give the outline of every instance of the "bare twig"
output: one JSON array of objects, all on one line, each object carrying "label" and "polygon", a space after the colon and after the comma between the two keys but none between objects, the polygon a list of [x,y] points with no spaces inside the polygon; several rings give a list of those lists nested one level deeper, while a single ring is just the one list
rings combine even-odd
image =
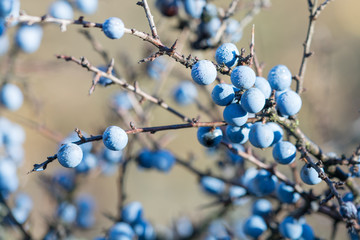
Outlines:
[{"label": "bare twig", "polygon": [[151,13],[149,6],[147,2],[147,0],[142,0],[142,4],[141,4],[144,9],[146,14],[146,18],[148,19],[149,24],[152,34],[153,38],[158,39],[160,39],[159,38],[156,27],[154,21],[154,19]]}]

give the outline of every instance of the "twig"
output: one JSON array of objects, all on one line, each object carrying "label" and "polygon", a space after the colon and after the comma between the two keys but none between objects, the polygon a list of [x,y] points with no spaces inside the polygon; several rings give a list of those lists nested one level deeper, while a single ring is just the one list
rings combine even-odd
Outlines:
[{"label": "twig", "polygon": [[151,13],[149,6],[147,2],[147,0],[142,0],[142,6],[144,9],[146,14],[146,18],[148,19],[149,24],[152,34],[153,38],[158,39],[160,39],[159,38],[156,27],[154,21],[154,19]]}]

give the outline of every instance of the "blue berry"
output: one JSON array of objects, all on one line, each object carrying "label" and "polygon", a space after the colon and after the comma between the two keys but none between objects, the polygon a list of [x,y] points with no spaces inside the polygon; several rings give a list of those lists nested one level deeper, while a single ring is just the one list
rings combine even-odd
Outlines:
[{"label": "blue berry", "polygon": [[122,214],[121,214],[123,221],[127,223],[132,224],[141,219],[143,215],[143,207],[141,203],[136,201],[135,202],[131,202],[127,204],[123,207]]},{"label": "blue berry", "polygon": [[4,34],[0,36],[0,56],[2,56],[7,53],[10,43],[9,45],[9,40],[6,34]]},{"label": "blue berry", "polygon": [[190,104],[194,102],[198,94],[196,87],[192,82],[187,81],[183,81],[179,85],[178,84],[174,90],[173,96],[175,101],[180,105],[185,106]]},{"label": "blue berry", "polygon": [[257,75],[255,82],[255,87],[261,91],[264,95],[267,100],[271,95],[272,90],[270,85],[268,81],[264,78],[262,77],[258,77]]},{"label": "blue berry", "polygon": [[282,236],[286,238],[294,239],[298,239],[302,234],[303,229],[302,228],[302,224],[299,223],[299,221],[290,216],[287,216],[280,224],[279,229]]},{"label": "blue berry", "polygon": [[11,12],[13,5],[14,0],[1,0],[0,3],[0,17],[3,18],[7,17]]},{"label": "blue berry", "polygon": [[257,122],[251,126],[249,134],[249,140],[252,145],[258,148],[264,148],[269,147],[272,143],[274,139],[274,134],[271,128],[265,124],[260,123],[262,122]]},{"label": "blue berry", "polygon": [[244,226],[244,230],[245,234],[249,236],[257,239],[260,235],[267,230],[267,226],[263,218],[259,216],[254,215],[252,216],[251,216],[247,219],[246,220]]},{"label": "blue berry", "polygon": [[16,33],[15,40],[16,43],[19,48],[26,53],[32,53],[36,51],[40,47],[43,33],[42,27],[39,25],[33,24],[35,25],[22,25],[18,30]]},{"label": "blue berry", "polygon": [[[80,139],[77,133],[73,131],[61,142],[61,146],[63,144],[75,142],[80,140]],[[84,153],[89,153],[91,151],[92,147],[92,142],[89,142],[79,145],[83,152]],[[82,131],[82,135],[85,137],[87,137],[89,136],[86,132]]]},{"label": "blue berry", "polygon": [[288,90],[280,95],[277,99],[277,105],[279,110],[282,115],[286,115],[291,116],[297,114],[300,110],[302,105],[302,101],[299,95],[295,92],[291,90]]},{"label": "blue berry", "polygon": [[248,141],[251,123],[247,123],[241,127],[239,127],[228,125],[226,129],[226,134],[229,139],[232,143],[236,143],[243,144],[247,142]]},{"label": "blue berry", "polygon": [[321,182],[322,180],[319,176],[318,172],[313,168],[306,164],[302,167],[302,168],[300,172],[300,176],[303,182],[309,185],[315,185]]},{"label": "blue berry", "polygon": [[201,60],[194,64],[191,71],[191,75],[193,79],[197,84],[202,85],[207,85],[212,83],[216,79],[217,73],[215,65],[210,61],[208,60]]},{"label": "blue berry", "polygon": [[274,145],[272,153],[274,158],[277,163],[284,164],[288,164],[292,163],[295,159],[296,155],[296,148],[291,142],[285,141],[280,141]]},{"label": "blue berry", "polygon": [[227,39],[234,43],[235,43],[241,40],[243,33],[240,23],[236,20],[231,18],[227,20],[227,21],[225,32],[226,36],[227,34]]},{"label": "blue berry", "polygon": [[21,125],[19,125],[15,123],[11,123],[11,124],[7,126],[8,128],[4,134],[3,136],[3,140],[6,147],[11,146],[17,146],[23,144],[25,140],[26,136],[25,132]]},{"label": "blue berry", "polygon": [[83,152],[81,148],[77,145],[72,143],[67,143],[60,147],[60,149],[58,151],[57,156],[59,163],[63,166],[67,168],[73,168],[79,165],[82,160],[83,156]]},{"label": "blue berry", "polygon": [[202,19],[206,21],[207,19],[211,19],[217,17],[218,15],[218,11],[216,5],[209,3],[207,3],[203,9],[202,15]]},{"label": "blue berry", "polygon": [[225,65],[228,67],[232,67],[237,64],[238,60],[239,52],[236,46],[232,43],[225,43],[223,44],[217,48],[215,55],[215,58],[218,64],[221,65]]},{"label": "blue berry", "polygon": [[71,171],[59,170],[54,174],[52,181],[53,182],[60,186],[67,191],[69,191],[69,192],[73,190],[75,186],[75,173]]},{"label": "blue berry", "polygon": [[220,106],[224,106],[228,105],[234,100],[235,94],[234,88],[233,85],[222,83],[220,84],[218,84],[213,88],[211,96],[214,103]]},{"label": "blue berry", "polygon": [[250,67],[246,66],[236,66],[231,73],[231,81],[234,86],[240,89],[248,89],[252,87],[255,83],[256,77],[255,73]]},{"label": "blue berry", "polygon": [[203,189],[208,193],[218,195],[222,194],[225,190],[225,184],[223,181],[213,177],[205,176],[200,179],[200,183]]},{"label": "blue berry", "polygon": [[197,138],[198,140],[203,146],[208,147],[212,147],[216,146],[221,142],[223,134],[220,128],[204,127],[199,127],[197,133]]},{"label": "blue berry", "polygon": [[[232,163],[234,164],[238,164],[243,162],[243,157],[242,157],[236,153],[233,152],[229,149],[227,152],[229,156]],[[245,152],[245,148],[240,144],[233,144],[232,147],[236,150],[241,152]]]},{"label": "blue berry", "polygon": [[157,57],[156,59],[147,63],[146,68],[147,73],[151,79],[160,80],[161,77],[164,72],[166,72],[167,68],[167,62],[165,58],[163,57]]},{"label": "blue berry", "polygon": [[177,235],[182,239],[191,237],[194,231],[194,229],[193,225],[191,221],[188,217],[184,216],[182,217],[181,217],[176,220],[175,227]]},{"label": "blue berry", "polygon": [[349,192],[345,194],[342,199],[344,202],[350,201],[350,202],[354,201],[354,196],[352,192]]},{"label": "blue berry", "polygon": [[257,113],[261,111],[264,108],[265,104],[265,97],[264,95],[259,89],[255,88],[250,88],[244,92],[241,98],[241,105],[243,108],[245,110],[250,113]]},{"label": "blue berry", "polygon": [[287,185],[283,182],[278,185],[276,190],[276,194],[279,200],[284,203],[288,203],[290,204],[295,203],[299,200],[300,196],[300,194],[296,192],[295,192],[294,188],[288,185]]},{"label": "blue berry", "polygon": [[212,18],[211,20],[207,22],[203,22],[199,25],[199,29],[201,33],[204,38],[211,38],[215,37],[218,31],[221,26],[221,20],[218,18]]},{"label": "blue berry", "polygon": [[11,160],[7,159],[0,159],[0,193],[3,197],[7,198],[9,194],[15,192],[17,189],[19,185],[19,181],[16,172],[16,165]]},{"label": "blue berry", "polygon": [[262,169],[257,174],[254,179],[254,184],[253,186],[256,193],[258,193],[258,195],[262,196],[270,194],[274,191],[276,186],[277,180],[276,176],[271,174],[269,171]]},{"label": "blue berry", "polygon": [[75,169],[77,173],[87,173],[91,170],[95,168],[97,165],[98,161],[95,155],[91,153],[84,153],[83,156],[83,158],[79,165],[77,165]]},{"label": "blue berry", "polygon": [[243,109],[241,105],[236,103],[229,104],[231,105],[226,106],[223,112],[223,117],[226,122],[231,125],[240,127],[244,125],[247,122],[248,118],[248,113]]},{"label": "blue berry", "polygon": [[127,91],[120,91],[113,95],[113,96],[111,100],[112,105],[116,110],[120,110],[124,111],[129,110],[133,108],[133,104],[131,98],[131,97]]},{"label": "blue berry", "polygon": [[185,10],[187,14],[194,18],[200,18],[203,11],[203,9],[206,4],[206,0],[184,0],[184,4]]},{"label": "blue berry", "polygon": [[10,83],[6,83],[1,87],[0,94],[0,102],[8,109],[12,111],[16,111],[17,110],[22,106],[23,102],[23,95],[20,89],[15,85]]},{"label": "blue berry", "polygon": [[5,25],[4,19],[3,21],[0,17],[0,37],[4,35],[7,29]]},{"label": "blue berry", "polygon": [[268,216],[272,211],[272,205],[270,201],[266,199],[259,199],[255,201],[252,206],[252,214],[260,216]]},{"label": "blue berry", "polygon": [[164,172],[168,172],[171,170],[175,163],[175,158],[171,152],[167,150],[162,149],[160,150],[159,150],[152,152],[150,156],[152,165],[160,171]]},{"label": "blue berry", "polygon": [[266,125],[269,126],[272,130],[274,134],[274,139],[271,145],[272,146],[276,144],[277,143],[282,140],[283,136],[283,132],[284,133],[282,128],[276,123],[272,122],[267,122]]},{"label": "blue berry", "polygon": [[29,195],[25,193],[17,193],[15,199],[15,208],[19,209],[23,209],[27,211],[28,212],[30,212],[33,207],[33,202]]},{"label": "blue berry", "polygon": [[126,147],[128,141],[128,137],[125,131],[119,127],[115,126],[110,126],[104,131],[103,136],[103,142],[105,146],[109,149],[115,151],[119,151]]},{"label": "blue berry", "polygon": [[76,2],[75,3],[77,8],[82,12],[86,14],[92,14],[96,12],[98,5],[98,0],[76,0]]},{"label": "blue berry", "polygon": [[102,28],[104,33],[108,38],[113,39],[119,39],[124,35],[125,27],[123,21],[120,19],[115,17],[111,17],[104,21]]},{"label": "blue berry", "polygon": [[300,236],[299,240],[313,240],[315,239],[315,235],[313,230],[311,226],[305,223],[303,224],[302,225],[302,231],[303,229],[301,237]]},{"label": "blue berry", "polygon": [[135,232],[138,237],[138,240],[155,240],[156,238],[156,233],[153,226],[146,220],[142,219],[141,219],[135,223],[133,227],[133,228]]},{"label": "blue berry", "polygon": [[149,150],[145,148],[146,149],[142,149],[138,155],[137,160],[140,167],[147,168],[147,169],[152,168],[154,164],[153,165],[153,160],[151,156],[152,152]]},{"label": "blue berry", "polygon": [[177,0],[156,0],[156,6],[164,16],[169,17],[170,17],[174,16],[178,14],[179,6],[179,1]]},{"label": "blue berry", "polygon": [[66,202],[62,202],[58,207],[57,211],[57,215],[61,221],[67,224],[71,224],[76,220],[76,216],[77,212],[76,207],[72,204]]},{"label": "blue berry", "polygon": [[128,224],[124,222],[119,222],[115,224],[109,229],[108,236],[108,240],[120,240],[118,239],[125,240],[132,240],[135,234],[131,226]]},{"label": "blue berry", "polygon": [[50,5],[49,12],[49,13],[52,17],[60,19],[73,19],[74,14],[73,11],[71,4],[68,2],[63,0],[59,0],[54,2]]},{"label": "blue berry", "polygon": [[248,199],[242,197],[246,196],[247,192],[248,191],[244,188],[239,186],[231,186],[229,189],[229,197],[230,197],[233,204],[236,205],[241,205],[245,204],[248,200]]},{"label": "blue berry", "polygon": [[269,71],[268,78],[269,83],[272,89],[279,91],[282,91],[289,88],[291,84],[292,78],[291,72],[289,70],[286,66],[282,65],[278,65],[274,67]]},{"label": "blue berry", "polygon": [[103,159],[107,162],[111,164],[114,164],[121,163],[123,159],[122,157],[123,155],[122,151],[114,151],[109,149],[105,147],[103,150],[102,155]]}]

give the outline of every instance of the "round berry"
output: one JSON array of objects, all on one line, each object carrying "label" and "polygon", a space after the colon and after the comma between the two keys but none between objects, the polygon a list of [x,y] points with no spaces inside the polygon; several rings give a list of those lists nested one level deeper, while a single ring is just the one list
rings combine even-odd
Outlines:
[{"label": "round berry", "polygon": [[49,13],[52,17],[60,19],[73,19],[73,15],[74,15],[72,7],[70,3],[66,1],[62,0],[59,0],[54,2],[50,5],[49,12]]},{"label": "round berry", "polygon": [[231,73],[231,81],[234,86],[240,89],[248,89],[252,87],[255,84],[256,76],[255,72],[249,67],[247,66],[236,66]]},{"label": "round berry", "polygon": [[126,147],[128,141],[128,137],[125,131],[119,127],[115,126],[110,126],[104,131],[103,136],[103,142],[105,146],[109,149],[115,151],[119,151]]},{"label": "round berry", "polygon": [[206,0],[184,0],[184,4],[185,10],[187,14],[194,18],[200,18],[203,11],[203,9],[206,4]]},{"label": "round berry", "polygon": [[252,208],[252,212],[254,215],[263,216],[267,216],[271,213],[272,209],[272,205],[270,201],[266,199],[259,199],[253,203]]},{"label": "round berry", "polygon": [[291,142],[285,141],[280,141],[274,145],[272,153],[274,158],[277,163],[284,164],[288,164],[292,163],[295,159],[296,155],[296,148]]},{"label": "round berry", "polygon": [[264,232],[267,230],[267,226],[263,218],[259,216],[253,215],[254,216],[250,216],[245,222],[244,226],[244,230],[245,234],[256,239]]},{"label": "round berry", "polygon": [[152,152],[149,150],[145,148],[146,149],[142,149],[138,155],[137,160],[138,163],[140,167],[146,168],[148,169],[153,167],[154,166],[153,162],[153,158],[151,156]]},{"label": "round berry", "polygon": [[2,56],[7,53],[8,50],[10,45],[9,40],[6,34],[4,34],[0,36],[0,56]]},{"label": "round berry", "polygon": [[[110,79],[102,76],[99,79],[98,84],[103,85],[101,86],[106,86],[111,84],[114,82]],[[107,72],[108,68],[105,66],[99,66],[97,67],[100,71],[104,72]],[[111,75],[115,75],[115,73],[113,69]],[[96,75],[96,73],[94,73],[94,78]]]},{"label": "round berry", "polygon": [[223,112],[223,116],[225,121],[229,124],[233,126],[237,126],[239,127],[243,126],[246,122],[248,118],[248,113],[243,109],[241,105],[236,103],[229,104],[231,105],[226,106]]},{"label": "round berry", "polygon": [[274,138],[274,134],[271,128],[265,124],[260,123],[262,122],[257,122],[250,127],[249,138],[250,143],[254,146],[258,148],[264,148],[269,147],[272,143]]},{"label": "round berry", "polygon": [[218,31],[221,26],[221,20],[218,18],[212,18],[211,20],[207,22],[203,22],[199,25],[199,29],[201,33],[204,38],[211,38],[215,37]]},{"label": "round berry", "polygon": [[277,105],[280,112],[283,115],[291,116],[297,114],[300,110],[302,105],[302,101],[299,95],[295,92],[291,90],[288,90],[280,95],[277,99]]},{"label": "round berry", "polygon": [[127,223],[132,224],[141,219],[143,214],[143,207],[141,203],[136,201],[135,202],[131,202],[127,204],[123,207],[122,214],[121,214],[123,221]]},{"label": "round berry", "polygon": [[225,43],[223,44],[217,48],[215,55],[215,58],[218,64],[221,65],[225,65],[228,67],[232,67],[237,64],[238,60],[239,52],[235,44],[231,43]]},{"label": "round berry", "polygon": [[[230,158],[231,162],[231,163],[236,164],[242,163],[243,161],[243,157],[242,157],[236,153],[235,153],[231,150],[229,148],[227,152]],[[245,148],[240,144],[233,144],[232,146],[236,151],[245,152]]]},{"label": "round berry", "polygon": [[226,134],[230,141],[233,143],[243,144],[247,142],[248,141],[251,123],[247,123],[241,127],[239,127],[228,125],[226,129]]},{"label": "round berry", "polygon": [[115,17],[111,17],[104,21],[102,28],[104,33],[108,38],[113,39],[119,39],[124,35],[125,27],[123,21],[120,19]]},{"label": "round berry", "polygon": [[193,79],[197,84],[202,85],[206,85],[210,84],[216,79],[217,73],[215,65],[210,61],[208,60],[201,60],[194,64],[191,71],[191,75]]},{"label": "round berry", "polygon": [[280,224],[279,229],[282,236],[286,238],[293,239],[298,239],[302,234],[302,224],[300,224],[300,222],[294,218],[290,216],[287,216]]},{"label": "round berry", "polygon": [[203,146],[208,147],[212,147],[216,146],[221,142],[223,134],[220,128],[204,127],[199,127],[197,133],[197,138],[198,140]]},{"label": "round berry", "polygon": [[272,130],[274,134],[274,139],[271,145],[272,146],[282,140],[283,136],[283,132],[284,133],[282,128],[276,123],[272,122],[267,122],[266,125],[270,127]]},{"label": "round berry", "polygon": [[315,238],[315,234],[311,226],[305,223],[303,224],[302,225],[302,230],[303,228],[302,234],[300,238],[300,240],[314,240]]},{"label": "round berry", "polygon": [[277,197],[281,202],[286,203],[293,204],[291,203],[296,203],[300,197],[300,194],[296,192],[295,192],[294,188],[282,182],[277,186],[276,193]]},{"label": "round berry", "polygon": [[300,176],[303,182],[310,185],[315,185],[321,182],[322,180],[319,176],[318,172],[313,168],[309,165],[305,164],[302,168],[300,172]]},{"label": "round berry", "polygon": [[200,179],[201,186],[203,187],[204,191],[208,192],[206,193],[214,194],[218,195],[223,193],[225,190],[225,184],[223,181],[213,177],[205,176]]},{"label": "round berry", "polygon": [[87,14],[92,14],[96,12],[98,5],[98,0],[76,0],[75,4],[78,9],[79,10],[84,13]]},{"label": "round berry", "polygon": [[156,0],[156,6],[164,16],[169,17],[170,17],[174,16],[178,14],[179,7],[179,3],[178,0]]},{"label": "round berry", "polygon": [[269,71],[268,78],[269,83],[272,89],[279,91],[282,91],[289,88],[291,84],[292,78],[291,72],[289,70],[286,66],[282,65],[278,65],[274,67]]},{"label": "round berry", "polygon": [[86,153],[82,154],[84,155],[82,160],[79,165],[77,165],[75,169],[77,173],[87,173],[91,170],[95,168],[97,165],[98,161],[95,155],[91,153]]},{"label": "round berry", "polygon": [[15,37],[15,41],[17,45],[20,49],[26,53],[32,53],[34,52],[40,47],[43,33],[42,27],[39,25],[33,24],[35,25],[22,25],[18,30],[16,33]]},{"label": "round berry", "polygon": [[230,104],[233,100],[235,96],[235,93],[233,85],[222,83],[217,85],[213,88],[211,96],[214,103],[220,106],[225,106]]},{"label": "round berry", "polygon": [[23,102],[23,95],[21,91],[16,85],[8,83],[6,83],[1,87],[0,94],[0,102],[8,109],[12,111],[16,111],[17,110],[22,106]]},{"label": "round berry", "polygon": [[124,222],[118,222],[109,229],[108,236],[108,240],[114,240],[125,239],[123,240],[130,239],[128,240],[133,239],[134,235],[135,235],[134,231],[130,225]]},{"label": "round berry", "polygon": [[240,24],[237,20],[231,18],[227,20],[226,24],[225,35],[226,33],[226,38],[230,40],[231,42],[235,43],[241,40],[243,33],[242,28]]},{"label": "round berry", "polygon": [[264,95],[267,100],[271,95],[272,90],[270,85],[268,81],[265,78],[261,77],[256,77],[255,83],[255,87],[261,91]]},{"label": "round berry", "polygon": [[79,165],[82,160],[83,156],[83,152],[80,147],[76,144],[71,143],[67,143],[67,144],[62,145],[58,151],[57,156],[59,162],[63,167],[70,168],[74,168]]},{"label": "round berry", "polygon": [[261,111],[264,108],[265,104],[265,97],[264,95],[259,89],[255,88],[250,88],[244,92],[241,98],[241,105],[243,108],[245,110],[250,113],[257,113]]},{"label": "round berry", "polygon": [[160,171],[164,172],[168,172],[171,170],[175,163],[175,158],[171,152],[167,150],[159,150],[152,152],[150,156],[151,157],[151,161],[150,161],[154,167],[155,167]]},{"label": "round berry", "polygon": [[262,196],[270,194],[275,190],[276,186],[277,180],[276,176],[271,174],[269,171],[263,169],[259,171],[258,172],[254,179],[253,184],[254,192],[258,193],[256,194]]},{"label": "round berry", "polygon": [[175,101],[180,105],[185,106],[190,104],[194,102],[198,94],[196,86],[191,82],[187,81],[183,81],[179,85],[178,84],[174,90],[173,95]]}]

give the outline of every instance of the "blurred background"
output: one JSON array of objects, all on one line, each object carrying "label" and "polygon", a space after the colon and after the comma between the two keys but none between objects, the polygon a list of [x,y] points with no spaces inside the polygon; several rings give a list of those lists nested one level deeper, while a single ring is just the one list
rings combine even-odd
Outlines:
[{"label": "blurred background", "polygon": [[[52,24],[45,24],[41,48],[33,54],[20,53],[15,60],[15,81],[24,90],[26,101],[22,108],[14,113],[0,108],[0,114],[22,125],[26,131],[25,160],[19,170],[20,190],[27,193],[33,198],[34,206],[30,220],[30,229],[36,238],[43,236],[49,219],[53,218],[56,205],[40,182],[45,180],[40,177],[47,176],[62,168],[56,160],[45,171],[27,174],[35,163],[40,163],[57,152],[60,143],[46,137],[33,127],[30,119],[66,138],[76,127],[92,135],[100,135],[107,126],[117,125],[129,130],[129,122],[121,120],[111,109],[110,99],[120,88],[115,85],[105,87],[98,86],[92,95],[88,94],[93,74],[75,64],[56,59],[54,54],[64,54],[76,57],[85,56],[94,66],[107,64],[93,49],[90,43],[78,30],[84,30],[77,26],[69,26],[67,32],[61,32],[59,26]],[[317,20],[312,47],[314,54],[309,60],[305,78],[305,91],[302,96],[303,106],[299,115],[300,125],[304,132],[327,152],[350,155],[359,144],[360,136],[359,94],[360,86],[360,21],[358,13],[360,2],[351,0],[332,1]],[[146,217],[156,226],[171,226],[175,218],[187,215],[196,222],[212,213],[216,213],[216,208],[200,208],[214,200],[201,191],[197,177],[180,166],[176,166],[167,174],[152,170],[148,171],[139,170],[135,162],[131,162],[128,167],[125,184],[126,202],[136,200],[143,204]],[[269,8],[263,9],[243,31],[243,38],[236,44],[239,49],[243,47],[248,51],[251,38],[251,25],[255,23],[255,49],[259,60],[265,64],[264,77],[272,66],[285,64],[294,76],[299,70],[308,22],[307,0],[274,0]],[[127,34],[121,40],[110,40],[98,29],[87,29],[115,61],[115,65],[122,77],[128,78],[132,72],[138,75],[137,80],[144,91],[153,92],[158,82],[146,76],[146,65],[137,63],[157,50],[150,44]],[[113,224],[103,213],[116,214],[118,199],[118,175],[104,176],[97,172],[82,178],[76,194],[89,193],[96,198],[96,226],[90,231],[77,231],[74,236],[88,238],[100,235]],[[221,155],[209,155],[196,139],[196,128],[157,133],[152,137],[164,139],[165,147],[183,159],[188,159],[190,155],[194,156],[194,166],[203,170],[214,167]],[[149,32],[148,24],[143,8],[137,6],[135,1],[100,0],[97,12],[84,18],[99,23],[112,16],[121,18],[126,27]],[[197,39],[193,32],[181,33],[176,28],[178,24],[177,18],[164,18],[155,7],[155,0],[149,0],[161,40],[169,46],[178,38],[184,56],[189,54],[214,61],[215,49],[202,51],[190,49],[190,42]],[[179,80],[191,80],[190,70],[176,62],[157,96],[189,117],[200,117],[201,121],[211,120],[194,105],[184,107],[177,106],[172,97],[172,91]],[[149,126],[176,124],[181,123],[179,119],[155,105],[149,118]],[[328,240],[332,223],[322,215],[313,214],[306,219],[314,228],[317,236]],[[41,16],[46,13],[52,1],[48,0],[21,1],[21,8],[29,15]],[[224,218],[231,219],[249,216],[249,205],[233,208]],[[5,74],[10,63],[6,55],[0,58],[0,74]],[[233,17],[239,21],[247,12],[250,1],[243,1],[244,8]],[[200,96],[198,101],[206,106],[208,102],[207,92],[199,88]],[[346,227],[342,224],[336,238],[343,239],[346,234]],[[227,8],[231,1],[211,1],[219,7]],[[271,151],[255,150],[271,162]],[[148,127],[138,125],[134,115],[128,115],[128,120],[133,121],[136,127]],[[16,28],[11,28],[8,32],[9,38],[13,37]],[[320,192],[326,185],[322,183],[314,190]],[[229,76],[219,77],[230,84]],[[75,11],[75,19],[83,14]],[[94,143],[96,149],[100,148],[101,143]],[[163,57],[168,63],[175,60]],[[213,84],[206,87],[210,92]],[[286,172],[287,167],[278,167]]]}]

